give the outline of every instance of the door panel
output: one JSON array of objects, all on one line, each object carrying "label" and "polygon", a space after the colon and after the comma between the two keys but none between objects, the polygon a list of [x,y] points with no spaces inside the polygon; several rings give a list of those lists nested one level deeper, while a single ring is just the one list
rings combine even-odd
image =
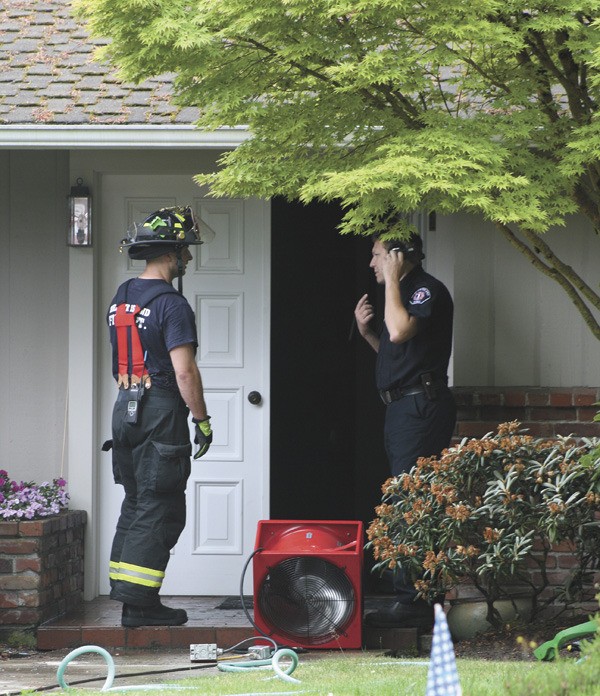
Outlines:
[{"label": "door panel", "polygon": [[[164,206],[189,205],[215,230],[215,239],[199,247],[190,247],[195,259],[189,264],[183,283],[184,294],[195,311],[199,338],[197,357],[214,434],[213,442],[207,454],[198,461],[192,460],[192,472],[187,489],[187,525],[171,557],[162,591],[163,595],[238,594],[242,568],[253,548],[257,520],[268,517],[269,450],[268,446],[269,399],[252,405],[246,397],[252,390],[269,395],[269,203],[256,200],[207,200],[188,175],[136,175],[104,174],[101,183],[100,240],[102,265],[101,286],[102,350],[100,380],[101,403],[99,416],[101,440],[108,436],[116,386],[111,378],[110,350],[104,318],[109,303],[119,283],[140,273],[145,262],[131,261],[126,253],[118,254],[118,244],[129,224]],[[100,477],[100,568],[107,569],[101,580],[101,594],[108,593],[108,562],[111,543],[122,498],[122,488],[113,483],[109,457],[104,454]],[[244,590],[251,593],[251,571],[246,576]]]}]

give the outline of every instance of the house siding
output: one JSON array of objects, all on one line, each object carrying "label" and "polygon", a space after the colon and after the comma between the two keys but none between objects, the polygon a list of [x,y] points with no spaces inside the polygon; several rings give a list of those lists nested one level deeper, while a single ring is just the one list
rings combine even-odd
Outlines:
[{"label": "house siding", "polygon": [[65,401],[67,396],[69,263],[66,242],[66,197],[69,193],[67,152],[0,151],[0,330],[0,468],[6,469],[12,478],[41,481],[63,473],[63,440],[65,428]]},{"label": "house siding", "polygon": [[[525,385],[539,387],[597,387],[600,383],[600,349],[598,342],[569,298],[558,284],[531,266],[527,259],[506,241],[493,225],[473,216],[461,215],[438,217],[437,231],[426,233],[426,268],[446,283],[452,292],[455,306],[455,323],[451,383],[456,386],[474,385],[495,386]],[[592,288],[598,288],[600,261],[600,244],[588,222],[580,217],[570,217],[564,229],[553,229],[544,237],[563,261],[574,268]]]}]

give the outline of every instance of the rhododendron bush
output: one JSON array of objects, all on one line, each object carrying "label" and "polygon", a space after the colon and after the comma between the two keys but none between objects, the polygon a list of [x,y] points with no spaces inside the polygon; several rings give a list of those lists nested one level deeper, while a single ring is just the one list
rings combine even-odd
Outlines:
[{"label": "rhododendron bush", "polygon": [[[534,612],[556,601],[567,603],[582,599],[582,594],[590,585],[590,574],[598,565],[600,554],[600,523],[597,518],[600,507],[600,457],[597,440],[551,439],[534,438],[521,430],[518,422],[500,424],[497,434],[463,441],[458,445],[444,451],[440,457],[421,458],[409,473],[389,479],[382,487],[383,497],[368,531],[369,544],[376,560],[375,571],[399,566],[425,599],[432,601],[467,578],[476,586],[488,602],[488,620],[496,625],[500,619],[492,603],[507,596],[509,585],[525,586],[534,599]],[[549,585],[546,562],[553,545],[569,541],[576,561],[568,580],[559,590],[542,594]]]}]

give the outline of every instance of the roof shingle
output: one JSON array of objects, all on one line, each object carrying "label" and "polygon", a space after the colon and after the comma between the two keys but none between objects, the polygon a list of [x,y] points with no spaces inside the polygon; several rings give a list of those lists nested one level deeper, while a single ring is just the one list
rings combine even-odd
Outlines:
[{"label": "roof shingle", "polygon": [[191,124],[198,118],[198,110],[189,108],[181,109],[171,103],[173,75],[166,75],[148,80],[138,85],[118,81],[113,67],[93,61],[94,47],[105,43],[89,37],[83,25],[73,18],[70,0],[10,0],[0,4],[0,125],[35,124],[118,124],[122,125]]}]

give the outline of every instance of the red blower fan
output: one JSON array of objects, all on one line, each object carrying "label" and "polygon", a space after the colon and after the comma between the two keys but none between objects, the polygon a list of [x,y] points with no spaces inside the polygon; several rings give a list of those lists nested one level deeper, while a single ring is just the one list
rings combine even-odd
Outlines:
[{"label": "red blower fan", "polygon": [[303,521],[261,520],[258,524],[253,566],[254,586],[254,620],[257,627],[278,643],[295,647],[328,649],[337,648],[361,648],[362,602],[363,524],[359,521]]}]

